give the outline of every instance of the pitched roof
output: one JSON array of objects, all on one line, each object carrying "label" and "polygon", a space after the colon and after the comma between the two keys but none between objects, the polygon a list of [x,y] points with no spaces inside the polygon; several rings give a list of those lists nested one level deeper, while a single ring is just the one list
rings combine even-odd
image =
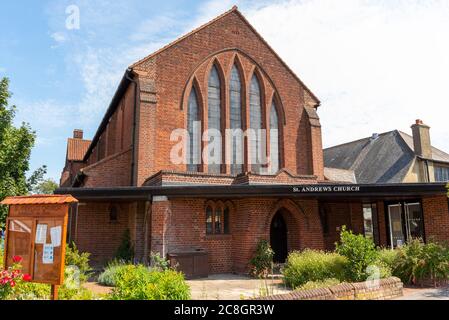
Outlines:
[{"label": "pitched roof", "polygon": [[31,196],[20,196],[8,197],[3,200],[0,204],[7,205],[32,204],[59,204],[79,202],[73,196],[69,195],[33,195]]},{"label": "pitched roof", "polygon": [[86,152],[88,149],[91,142],[90,140],[79,139],[73,138],[68,138],[67,147],[67,160],[72,161],[82,161]]},{"label": "pitched roof", "polygon": [[[432,160],[445,162],[449,162],[449,154],[439,149],[432,146]],[[404,141],[408,145],[411,150],[414,150],[413,137],[409,135],[406,133],[399,131],[399,133]]]},{"label": "pitched roof", "polygon": [[406,175],[415,156],[413,151],[404,140],[398,131],[396,130],[381,134],[375,139],[369,137],[329,148],[324,149],[324,158],[325,166],[331,168],[336,168],[354,171],[356,179],[358,183],[401,183]]},{"label": "pitched roof", "polygon": [[356,183],[357,183],[356,176],[355,178],[355,173],[353,170],[349,170],[325,167],[324,170],[324,174],[325,178],[331,181],[339,182]]},{"label": "pitched roof", "polygon": [[132,64],[128,68],[132,69],[136,67],[140,64],[148,60],[169,48],[177,44],[183,40],[196,33],[202,30],[215,22],[232,13],[236,13],[248,26],[254,33],[268,48],[279,60],[286,68],[297,80],[303,87],[316,101],[318,107],[320,104],[320,100],[316,96],[302,81],[276,52],[260,34],[249,22],[244,16],[238,9],[238,7],[234,5],[231,9],[225,12],[206,23],[193,30],[186,34],[180,37],[156,51]]}]

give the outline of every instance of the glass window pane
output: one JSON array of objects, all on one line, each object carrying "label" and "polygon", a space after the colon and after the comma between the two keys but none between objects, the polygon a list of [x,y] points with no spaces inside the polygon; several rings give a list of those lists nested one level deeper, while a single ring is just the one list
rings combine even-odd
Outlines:
[{"label": "glass window pane", "polygon": [[257,75],[253,75],[251,82],[249,95],[250,97],[250,124],[251,132],[249,132],[250,153],[251,165],[251,170],[255,173],[260,173],[261,165],[262,154],[261,135],[260,129],[262,129],[262,119],[261,98],[260,87],[259,82],[256,76]]},{"label": "glass window pane", "polygon": [[206,212],[206,233],[208,234],[212,234],[213,232],[213,225],[212,216],[213,214],[212,209],[211,207],[207,207]]},{"label": "glass window pane", "polygon": [[214,233],[221,233],[221,209],[216,209],[215,214],[215,226]]},{"label": "glass window pane", "polygon": [[[222,160],[221,153],[221,97],[220,80],[216,66],[213,67],[210,73],[208,85],[208,121],[209,139],[209,143],[213,142],[214,148],[209,151],[208,172],[211,173],[221,173],[221,164]],[[218,142],[214,140],[218,138]]]},{"label": "glass window pane", "polygon": [[230,128],[233,132],[231,143],[231,174],[236,175],[243,172],[243,138],[242,123],[241,90],[241,85],[240,76],[237,68],[234,64],[231,71],[230,86]]},{"label": "glass window pane", "polygon": [[371,204],[364,204],[363,207],[364,230],[364,233],[366,237],[373,239],[374,235],[373,218],[373,214]]},{"label": "glass window pane", "polygon": [[201,131],[199,111],[197,96],[196,91],[193,86],[189,98],[188,105],[187,124],[188,128],[187,129],[189,134],[187,160],[187,167],[188,171],[196,172],[199,171],[199,167],[201,154],[200,155],[201,137]]},{"label": "glass window pane", "polygon": [[406,225],[408,240],[419,238],[423,239],[424,235],[423,228],[423,222],[421,206],[419,203],[405,203],[406,210],[406,214],[407,226]]},{"label": "glass window pane", "polygon": [[227,234],[229,233],[229,208],[225,208],[223,216],[223,225],[224,233]]},{"label": "glass window pane", "polygon": [[279,129],[278,116],[276,107],[274,101],[273,102],[271,107],[270,116],[270,171],[272,175],[278,172],[280,167],[279,160]]}]

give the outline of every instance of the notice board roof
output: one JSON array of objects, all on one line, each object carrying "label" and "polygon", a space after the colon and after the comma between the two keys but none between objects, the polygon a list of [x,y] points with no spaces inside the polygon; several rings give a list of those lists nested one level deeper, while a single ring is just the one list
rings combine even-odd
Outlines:
[{"label": "notice board roof", "polygon": [[19,205],[40,204],[57,204],[74,203],[79,201],[71,195],[32,195],[30,196],[22,196],[8,197],[3,200],[0,204],[9,205]]}]

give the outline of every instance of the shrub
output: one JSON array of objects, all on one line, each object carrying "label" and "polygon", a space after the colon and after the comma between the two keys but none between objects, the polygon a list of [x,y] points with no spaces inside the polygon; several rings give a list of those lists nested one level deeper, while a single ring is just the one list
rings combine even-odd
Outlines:
[{"label": "shrub", "polygon": [[73,241],[71,244],[66,246],[65,261],[66,266],[76,266],[79,270],[79,281],[83,282],[87,281],[92,271],[91,267],[89,265],[89,261],[90,253],[86,252],[80,253],[75,243]]},{"label": "shrub", "polygon": [[425,244],[416,239],[411,241],[406,245],[398,249],[398,256],[395,263],[393,274],[401,279],[404,283],[416,284],[421,281],[426,280],[431,280],[436,285],[438,281],[449,279],[449,249],[447,246],[433,242]]},{"label": "shrub", "polygon": [[153,253],[155,252],[151,252],[150,257],[151,267],[160,271],[163,271],[171,269],[170,262],[169,260],[163,257],[161,257],[159,252]]},{"label": "shrub", "polygon": [[126,264],[122,261],[114,260],[107,265],[103,272],[99,275],[98,280],[99,283],[103,285],[110,286],[115,286],[116,284],[116,276],[119,270],[125,268],[126,268]]},{"label": "shrub", "polygon": [[15,298],[23,284],[31,280],[31,276],[27,274],[23,274],[21,270],[22,270],[21,261],[22,263],[22,257],[18,256],[13,256],[13,265],[8,268],[4,270],[0,271],[0,300],[11,299],[15,299]]},{"label": "shrub", "polygon": [[349,231],[343,226],[340,236],[340,242],[336,244],[336,252],[347,258],[348,263],[346,265],[346,278],[352,281],[365,281],[370,276],[366,269],[370,266],[373,266],[378,259],[378,253],[374,243],[371,239],[367,238],[362,235],[356,235]]},{"label": "shrub", "polygon": [[323,281],[330,278],[334,278],[340,280],[344,280],[344,272],[347,261],[343,256],[335,253],[328,253],[321,251],[307,249],[301,252],[293,252],[289,254],[286,264],[283,270],[284,281],[286,285],[294,289],[300,287],[310,281]]},{"label": "shrub", "polygon": [[116,285],[109,297],[115,300],[183,300],[190,299],[190,289],[185,280],[183,274],[172,270],[159,271],[150,269],[142,265],[126,265],[125,267],[118,270],[116,277]]},{"label": "shrub", "polygon": [[254,256],[250,261],[252,268],[252,274],[259,277],[263,277],[267,276],[269,272],[272,268],[272,264],[274,255],[274,251],[271,249],[270,245],[267,240],[261,240],[257,246],[256,252]]},{"label": "shrub", "polygon": [[298,290],[308,290],[321,288],[325,288],[340,284],[341,282],[340,280],[333,278],[329,278],[331,279],[327,279],[316,281],[310,281],[306,283],[297,289]]},{"label": "shrub", "polygon": [[134,250],[131,239],[130,230],[126,229],[122,236],[120,245],[116,252],[115,257],[118,260],[129,262],[133,262],[134,254]]},{"label": "shrub", "polygon": [[389,248],[385,248],[378,250],[378,261],[387,266],[392,270],[394,269],[398,258],[398,250],[388,249]]}]

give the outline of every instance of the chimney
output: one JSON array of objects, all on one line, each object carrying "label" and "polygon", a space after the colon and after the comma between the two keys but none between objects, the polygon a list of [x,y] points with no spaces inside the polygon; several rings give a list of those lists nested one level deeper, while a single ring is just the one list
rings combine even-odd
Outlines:
[{"label": "chimney", "polygon": [[79,129],[75,129],[73,132],[73,138],[76,139],[83,139],[83,130]]},{"label": "chimney", "polygon": [[430,138],[430,127],[424,124],[422,120],[417,119],[415,123],[411,126],[412,130],[413,137],[414,149],[416,155],[425,158],[432,159],[432,150]]}]

